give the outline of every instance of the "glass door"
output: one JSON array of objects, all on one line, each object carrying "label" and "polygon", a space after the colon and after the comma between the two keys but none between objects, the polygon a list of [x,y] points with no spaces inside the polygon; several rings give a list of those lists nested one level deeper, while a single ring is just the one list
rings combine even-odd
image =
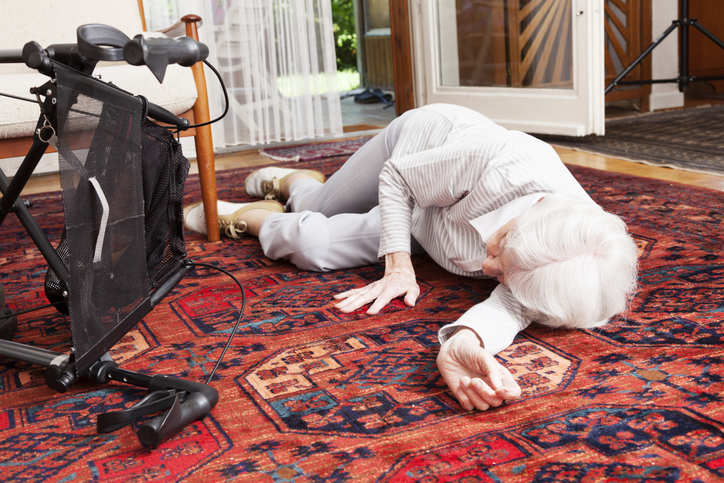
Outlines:
[{"label": "glass door", "polygon": [[604,67],[603,0],[414,0],[412,11],[417,99],[418,105],[442,102],[463,105],[477,110],[505,127],[533,133],[558,134],[580,136],[592,133],[604,134]]}]

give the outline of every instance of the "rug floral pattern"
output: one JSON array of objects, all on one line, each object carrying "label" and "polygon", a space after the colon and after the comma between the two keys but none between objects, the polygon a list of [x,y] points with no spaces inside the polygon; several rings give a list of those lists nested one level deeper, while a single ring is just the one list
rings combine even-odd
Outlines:
[{"label": "rug floral pattern", "polygon": [[[550,330],[533,325],[497,357],[514,373],[523,390],[521,399],[485,413],[462,411],[436,371],[437,330],[489,295],[494,283],[448,275],[424,255],[413,260],[422,291],[418,304],[412,309],[397,301],[373,318],[360,311],[345,315],[333,309],[332,295],[381,277],[382,266],[321,274],[299,271],[288,263],[266,260],[254,238],[209,244],[200,235],[186,234],[189,258],[231,270],[243,284],[247,299],[245,318],[213,384],[222,397],[210,416],[193,424],[155,450],[143,449],[135,434],[138,424],[105,435],[95,432],[97,414],[129,406],[143,396],[144,390],[115,383],[101,386],[83,380],[61,395],[45,386],[42,369],[4,358],[0,363],[0,465],[4,481],[284,481],[303,482],[390,481],[574,482],[615,481],[724,482],[724,341],[723,194],[712,191],[571,166],[572,172],[596,201],[626,219],[640,249],[640,289],[629,311],[602,329],[587,331]],[[238,287],[225,276],[200,269],[189,274],[180,285],[111,351],[114,358],[126,369],[204,380],[218,358],[240,307]],[[44,261],[12,216],[0,231],[2,279],[12,308],[23,309],[43,303]],[[72,343],[66,317],[48,309],[21,318],[16,341],[65,352]],[[33,196],[33,212],[55,243],[63,226],[58,193]],[[241,181],[249,170],[218,173],[219,198],[232,201],[246,200]],[[346,157],[295,163],[332,174]],[[187,200],[198,199],[198,181],[193,177],[187,184]]]}]

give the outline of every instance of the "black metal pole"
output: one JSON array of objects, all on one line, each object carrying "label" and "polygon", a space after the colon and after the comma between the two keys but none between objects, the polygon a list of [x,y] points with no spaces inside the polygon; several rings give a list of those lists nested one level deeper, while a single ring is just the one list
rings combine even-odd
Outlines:
[{"label": "black metal pole", "polygon": [[0,339],[0,355],[32,364],[47,367],[54,365],[61,367],[70,359],[68,355],[55,352],[10,341]]},{"label": "black metal pole", "polygon": [[711,32],[698,22],[698,19],[691,19],[690,24],[694,26],[706,36],[724,50],[724,41],[723,41],[717,37]]},{"label": "black metal pole", "polygon": [[690,80],[689,75],[689,62],[688,58],[689,50],[689,26],[690,22],[689,15],[689,5],[688,0],[680,0],[681,15],[680,22],[681,29],[680,36],[680,59],[678,85],[680,91],[683,92],[684,88],[689,85]]},{"label": "black metal pole", "polygon": [[[10,206],[9,211],[14,210],[16,215],[23,225],[31,238],[58,278],[60,280],[66,283],[69,281],[69,273],[62,260],[53,247],[45,234],[37,223],[28,209],[23,203],[17,201],[19,196],[18,189],[21,191],[25,183],[16,190],[10,195],[12,184],[0,168],[0,190],[3,194],[0,204],[2,205],[2,211],[6,216],[5,207],[6,201]],[[0,226],[5,218],[0,212]],[[12,179],[15,183],[18,175]],[[46,150],[42,148],[42,153]]]},{"label": "black metal pole", "polygon": [[[638,57],[617,76],[605,89],[605,94],[609,93],[613,88],[619,85],[637,85],[678,82],[679,90],[683,92],[684,88],[694,81],[721,80],[724,76],[690,76],[689,71],[689,50],[690,46],[689,31],[689,26],[693,26],[724,50],[724,41],[718,38],[698,22],[698,20],[689,18],[689,0],[680,0],[680,17]],[[677,27],[681,27],[679,51],[679,74],[677,78],[669,79],[632,81],[621,81],[637,65],[666,37]]]},{"label": "black metal pole", "polygon": [[25,158],[15,174],[12,181],[5,186],[0,186],[2,189],[3,196],[0,200],[0,226],[2,224],[9,213],[11,212],[23,189],[32,175],[37,165],[47,149],[48,144],[40,141],[36,136]]},{"label": "black metal pole", "polygon": [[109,379],[146,388],[150,387],[152,376],[151,376],[122,369],[116,367],[108,369],[108,377]]},{"label": "black metal pole", "polygon": [[[664,33],[654,40],[652,44],[646,49],[607,86],[605,90],[605,94],[609,93],[613,88],[619,85],[620,81],[634,69],[650,52],[674,30],[680,25],[680,21],[676,20],[666,29]],[[635,81],[631,81],[630,84],[639,84]]]},{"label": "black metal pole", "polygon": [[22,49],[0,49],[0,63],[24,63],[22,55]]}]

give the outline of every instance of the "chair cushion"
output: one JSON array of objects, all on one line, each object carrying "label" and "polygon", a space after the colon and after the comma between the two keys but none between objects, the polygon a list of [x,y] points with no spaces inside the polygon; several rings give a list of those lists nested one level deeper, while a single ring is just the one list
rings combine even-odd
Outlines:
[{"label": "chair cushion", "polygon": [[[171,65],[167,69],[163,84],[160,84],[147,67],[122,64],[96,68],[95,73],[104,81],[113,83],[119,87],[136,95],[142,95],[152,102],[165,108],[177,116],[191,109],[197,97],[197,93],[191,68]],[[0,96],[0,139],[5,139],[32,136],[40,114],[40,110],[38,104]],[[40,73],[0,75],[0,92],[31,99],[35,97],[29,93],[31,87],[37,87],[47,82],[49,78]]]}]

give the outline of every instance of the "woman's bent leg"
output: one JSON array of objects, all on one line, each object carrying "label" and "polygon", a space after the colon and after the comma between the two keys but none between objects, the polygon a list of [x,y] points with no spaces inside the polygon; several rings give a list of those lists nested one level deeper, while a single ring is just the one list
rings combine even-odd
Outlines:
[{"label": "woman's bent leg", "polygon": [[328,217],[320,213],[306,211],[299,213],[282,213],[269,215],[262,223],[259,238],[263,251],[268,258],[288,260],[300,269],[315,271],[325,271],[350,268],[369,265],[378,262],[378,255],[380,231],[379,207],[375,207],[367,213],[340,214]]},{"label": "woman's bent leg", "polygon": [[286,210],[294,212],[310,211],[321,213],[329,217],[344,213],[367,213],[378,205],[378,197],[379,175],[385,163],[391,156],[404,124],[413,111],[409,111],[394,120],[382,131],[364,145],[335,173],[323,185],[311,179],[297,181],[290,187],[290,194]]}]

